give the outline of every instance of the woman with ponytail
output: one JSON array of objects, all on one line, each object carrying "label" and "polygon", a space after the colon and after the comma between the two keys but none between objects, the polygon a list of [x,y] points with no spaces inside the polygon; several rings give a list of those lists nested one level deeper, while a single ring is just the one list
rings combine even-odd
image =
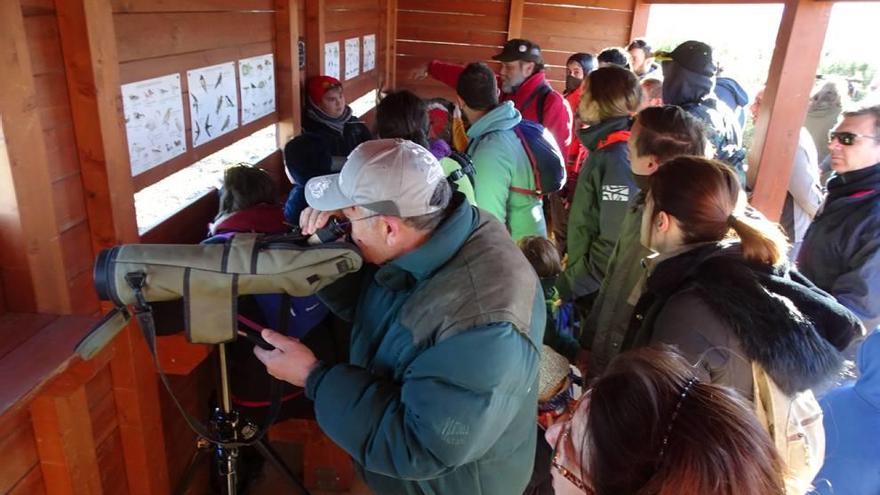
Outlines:
[{"label": "woman with ponytail", "polygon": [[748,399],[754,399],[752,363],[760,365],[784,393],[791,395],[819,386],[836,376],[842,363],[840,352],[862,329],[857,318],[793,269],[785,257],[787,242],[778,225],[748,213],[736,176],[728,166],[713,160],[686,156],[671,160],[653,174],[642,220],[641,242],[657,254],[644,261],[650,273],[636,307],[624,349],[656,342],[674,345],[696,366],[700,379],[731,386]]}]

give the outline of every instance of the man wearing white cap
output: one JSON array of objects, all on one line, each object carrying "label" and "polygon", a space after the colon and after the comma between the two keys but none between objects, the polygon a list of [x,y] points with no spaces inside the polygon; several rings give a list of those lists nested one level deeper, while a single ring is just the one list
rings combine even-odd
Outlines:
[{"label": "man wearing white cap", "polygon": [[272,375],[305,388],[306,396],[314,400],[316,416],[323,431],[351,455],[368,485],[376,494],[443,494],[506,495],[522,493],[530,477],[535,453],[535,420],[538,366],[545,318],[539,280],[502,225],[490,215],[469,205],[460,192],[452,193],[438,161],[425,148],[400,139],[367,141],[352,152],[340,174],[314,178],[305,185],[309,207],[301,215],[301,228],[308,235],[324,225],[331,215],[351,221],[351,237],[363,252],[366,267],[318,293],[339,316],[353,321],[349,363],[332,366],[319,362],[301,343],[265,329],[263,336],[276,350],[254,349]]}]

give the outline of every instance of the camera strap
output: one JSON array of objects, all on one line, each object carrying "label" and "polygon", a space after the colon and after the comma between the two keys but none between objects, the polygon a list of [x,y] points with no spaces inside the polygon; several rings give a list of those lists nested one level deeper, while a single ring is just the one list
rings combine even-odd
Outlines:
[{"label": "camera strap", "polygon": [[[196,434],[213,444],[229,448],[234,448],[252,445],[261,440],[277,417],[280,411],[281,382],[273,377],[271,386],[272,402],[266,424],[254,435],[246,441],[227,441],[214,437],[203,424],[191,416],[184,408],[174,393],[167,377],[161,368],[158,356],[156,342],[156,328],[152,309],[146,300],[142,290],[146,276],[142,272],[128,273],[125,278],[129,286],[133,289],[136,302],[133,306],[135,315],[151,354],[160,379],[168,394],[188,425]],[[289,314],[290,300],[288,295],[281,306],[287,308]],[[286,320],[280,325],[287,326]]]}]

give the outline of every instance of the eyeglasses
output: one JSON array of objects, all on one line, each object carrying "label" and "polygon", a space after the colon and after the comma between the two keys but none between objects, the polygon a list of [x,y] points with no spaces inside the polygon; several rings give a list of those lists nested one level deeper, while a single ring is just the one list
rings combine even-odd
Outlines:
[{"label": "eyeglasses", "polygon": [[591,495],[595,493],[590,485],[586,483],[574,472],[565,467],[562,462],[562,454],[566,445],[570,446],[569,452],[574,453],[573,444],[571,438],[571,418],[578,410],[584,399],[589,400],[589,390],[577,401],[572,404],[570,408],[569,418],[565,422],[562,427],[563,431],[557,438],[553,451],[553,455],[551,461],[551,466],[556,469],[571,483],[580,490],[586,494]]},{"label": "eyeglasses", "polygon": [[849,132],[829,132],[829,143],[832,143],[836,140],[842,145],[848,146],[853,145],[856,138],[864,138],[871,139],[876,141],[880,141],[880,136],[874,136],[857,134]]}]

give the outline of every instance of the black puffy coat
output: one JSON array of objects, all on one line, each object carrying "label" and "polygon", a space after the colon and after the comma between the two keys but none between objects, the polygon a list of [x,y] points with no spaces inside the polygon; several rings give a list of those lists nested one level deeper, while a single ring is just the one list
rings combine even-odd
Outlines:
[{"label": "black puffy coat", "polygon": [[627,348],[654,343],[674,344],[711,381],[736,388],[745,398],[753,398],[752,361],[759,363],[784,393],[790,394],[818,387],[837,377],[843,363],[841,352],[863,330],[857,317],[796,271],[786,266],[771,267],[746,261],[742,256],[739,244],[726,242],[699,246],[659,263],[647,281],[645,290],[635,308]]}]

